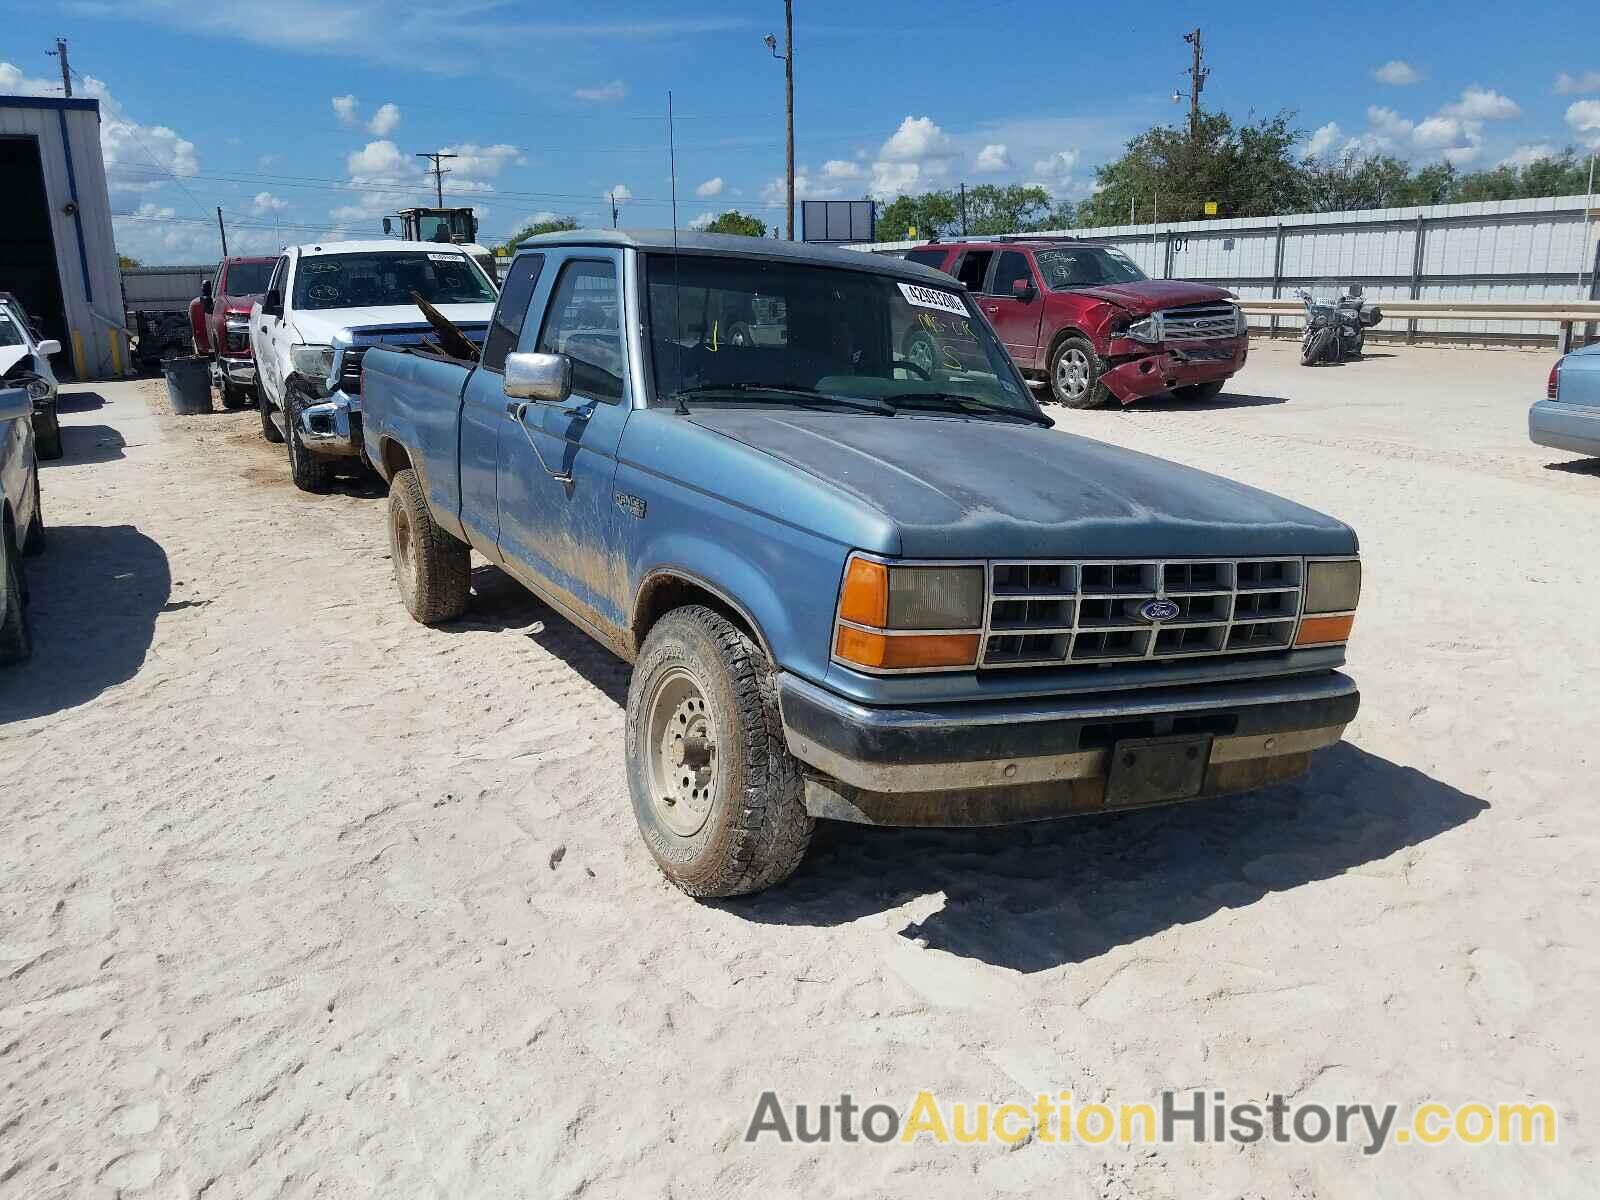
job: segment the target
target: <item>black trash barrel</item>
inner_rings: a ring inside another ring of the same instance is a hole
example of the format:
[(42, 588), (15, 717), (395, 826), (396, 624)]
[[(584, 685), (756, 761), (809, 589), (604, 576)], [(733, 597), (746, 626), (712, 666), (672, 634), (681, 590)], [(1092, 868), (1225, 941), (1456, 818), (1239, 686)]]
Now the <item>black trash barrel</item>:
[(209, 359), (201, 356), (175, 356), (161, 361), (168, 393), (174, 412), (179, 415), (193, 415), (212, 412)]

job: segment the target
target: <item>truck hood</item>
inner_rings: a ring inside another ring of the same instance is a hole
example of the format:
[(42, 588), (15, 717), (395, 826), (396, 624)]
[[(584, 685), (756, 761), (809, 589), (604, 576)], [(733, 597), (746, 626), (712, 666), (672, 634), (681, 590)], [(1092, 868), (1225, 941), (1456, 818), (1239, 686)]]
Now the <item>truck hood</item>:
[[(398, 326), (413, 326), (426, 323), (421, 311), (413, 305), (318, 310), (297, 310), (291, 318), (299, 341), (312, 344), (329, 344), (349, 340), (349, 330)], [(453, 322), (463, 325), (485, 325), (492, 317), (493, 303), (479, 303), (439, 305), (438, 310)]]
[(900, 553), (909, 557), (1162, 557), (1338, 555), (1355, 553), (1357, 540), (1349, 526), (1313, 510), (1243, 484), (1143, 454), (1038, 426), (927, 415), (881, 416), (740, 408), (700, 409), (689, 418), (696, 424), (777, 458), (843, 492), (886, 517), (900, 533)]
[(21, 359), (33, 353), (26, 345), (0, 347), (0, 376), (10, 369)]
[(1093, 297), (1118, 305), (1136, 316), (1145, 316), (1162, 309), (1194, 304), (1232, 300), (1228, 292), (1221, 288), (1179, 280), (1149, 280), (1135, 283), (1103, 285), (1070, 289), (1073, 294)]

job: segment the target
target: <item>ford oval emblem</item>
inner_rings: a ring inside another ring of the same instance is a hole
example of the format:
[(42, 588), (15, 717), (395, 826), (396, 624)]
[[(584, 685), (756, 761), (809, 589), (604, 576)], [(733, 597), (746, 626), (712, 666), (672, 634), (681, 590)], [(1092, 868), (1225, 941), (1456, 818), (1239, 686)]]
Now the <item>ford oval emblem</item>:
[(1170, 600), (1159, 599), (1146, 602), (1139, 610), (1140, 616), (1148, 622), (1160, 622), (1172, 620), (1180, 614), (1180, 605)]

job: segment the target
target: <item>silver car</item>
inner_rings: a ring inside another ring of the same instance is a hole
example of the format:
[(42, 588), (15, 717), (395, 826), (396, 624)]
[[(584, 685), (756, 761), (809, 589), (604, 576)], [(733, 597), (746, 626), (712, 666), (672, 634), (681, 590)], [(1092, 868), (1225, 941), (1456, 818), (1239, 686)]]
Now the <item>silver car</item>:
[(41, 506), (33, 424), (34, 403), (27, 386), (0, 387), (0, 665), (27, 659), (32, 649), (26, 608), (27, 586), (21, 558), (44, 550), (44, 524)]
[(1529, 436), (1534, 443), (1587, 455), (1600, 457), (1600, 343), (1593, 343), (1558, 360), (1550, 372), (1546, 399), (1535, 403), (1529, 411)]

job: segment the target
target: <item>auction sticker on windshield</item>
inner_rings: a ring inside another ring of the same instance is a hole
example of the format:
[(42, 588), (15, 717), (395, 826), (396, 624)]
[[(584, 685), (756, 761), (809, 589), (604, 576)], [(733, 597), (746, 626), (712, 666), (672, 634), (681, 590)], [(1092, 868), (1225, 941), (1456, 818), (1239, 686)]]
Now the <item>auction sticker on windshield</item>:
[(914, 305), (943, 311), (962, 316), (968, 316), (968, 310), (958, 295), (939, 289), (899, 282), (899, 287), (906, 300)]

